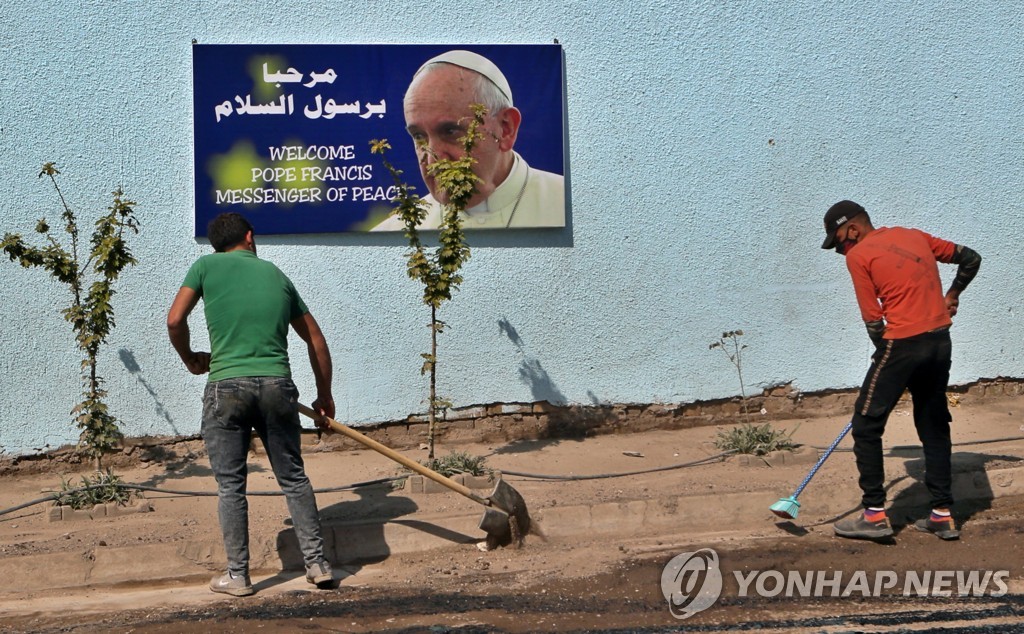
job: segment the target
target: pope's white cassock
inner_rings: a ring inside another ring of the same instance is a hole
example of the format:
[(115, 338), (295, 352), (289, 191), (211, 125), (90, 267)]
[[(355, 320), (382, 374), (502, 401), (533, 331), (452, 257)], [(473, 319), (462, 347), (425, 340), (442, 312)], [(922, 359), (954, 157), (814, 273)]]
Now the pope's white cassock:
[[(510, 174), (486, 200), (478, 205), (465, 211), (463, 215), (463, 228), (468, 229), (510, 228), (523, 227), (565, 227), (565, 192), (563, 176), (530, 167), (518, 153), (514, 153), (514, 162)], [(419, 229), (437, 229), (441, 223), (441, 206), (430, 194), (422, 199), (428, 206), (428, 212), (423, 222), (419, 225)], [(371, 231), (399, 231), (405, 228), (400, 218), (393, 215), (374, 227)]]

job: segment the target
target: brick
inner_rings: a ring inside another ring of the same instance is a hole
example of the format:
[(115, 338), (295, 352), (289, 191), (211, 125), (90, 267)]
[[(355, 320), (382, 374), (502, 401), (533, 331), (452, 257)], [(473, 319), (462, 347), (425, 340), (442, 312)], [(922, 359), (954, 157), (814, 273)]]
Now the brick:
[(486, 406), (486, 416), (493, 416), (500, 415), (505, 413), (504, 404), (500, 403), (494, 403)]
[(450, 409), (445, 412), (445, 420), (451, 421), (455, 421), (479, 418), (487, 416), (487, 410), (481, 406), (472, 406), (474, 407), (460, 408), (454, 408)]
[(424, 493), (424, 485), (425, 477), (418, 475), (410, 476), (406, 479), (406, 486), (408, 489), (408, 493), (413, 494), (420, 494)]
[(423, 483), (424, 493), (428, 494), (441, 493), (451, 491), (443, 485), (428, 478), (424, 478)]
[(784, 452), (784, 460), (785, 464), (813, 464), (819, 458), (817, 450), (810, 447), (804, 446), (790, 452)]
[(493, 481), (490, 476), (480, 476), (464, 475), (462, 478), (462, 484), (471, 489), (487, 489), (493, 487)]
[(974, 397), (984, 397), (986, 393), (986, 386), (982, 384), (976, 384), (969, 387), (967, 391), (967, 395)]

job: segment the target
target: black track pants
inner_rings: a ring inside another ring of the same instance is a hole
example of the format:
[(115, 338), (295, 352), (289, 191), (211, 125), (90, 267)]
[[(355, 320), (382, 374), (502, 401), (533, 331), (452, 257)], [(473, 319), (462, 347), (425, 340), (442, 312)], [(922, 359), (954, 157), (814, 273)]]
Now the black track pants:
[(863, 493), (862, 503), (864, 507), (884, 507), (885, 501), (882, 437), (888, 417), (906, 388), (910, 390), (913, 405), (913, 417), (918, 436), (924, 448), (925, 466), (925, 484), (931, 496), (932, 508), (946, 508), (953, 503), (951, 491), (951, 463), (950, 414), (946, 397), (951, 361), (951, 342), (948, 328), (898, 340), (886, 340), (885, 345), (876, 351), (857, 400), (853, 421), (854, 452), (859, 473), (859, 483)]

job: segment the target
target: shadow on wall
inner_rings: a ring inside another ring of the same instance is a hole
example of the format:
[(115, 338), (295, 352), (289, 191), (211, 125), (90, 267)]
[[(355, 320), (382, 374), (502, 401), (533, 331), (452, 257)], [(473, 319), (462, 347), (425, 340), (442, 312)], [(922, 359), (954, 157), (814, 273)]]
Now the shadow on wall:
[(618, 416), (613, 407), (605, 403), (591, 391), (586, 392), (591, 402), (589, 406), (569, 406), (567, 398), (536, 357), (530, 355), (523, 340), (514, 326), (505, 317), (497, 321), (499, 330), (515, 346), (519, 359), (518, 373), (520, 381), (529, 386), (534, 402), (546, 402), (559, 407), (548, 412), (546, 427), (540, 434), (541, 438), (515, 441), (494, 453), (506, 453), (531, 450), (538, 442), (546, 443), (551, 439), (574, 439), (579, 440), (593, 433), (593, 429), (616, 423)]
[(520, 359), (518, 371), (520, 380), (530, 388), (534, 401), (546, 401), (555, 405), (567, 405), (567, 399), (551, 378), (538, 359), (529, 356), (526, 351), (524, 343), (514, 326), (506, 318), (502, 318), (497, 321), (499, 331), (507, 337), (516, 348)]
[(122, 347), (117, 353), (120, 359), (127, 371), (134, 376), (150, 395), (154, 401), (156, 413), (164, 419), (168, 424), (175, 436), (181, 435), (173, 419), (162, 403), (158, 395), (153, 388), (147, 381), (143, 375), (142, 370), (134, 356), (133, 352)]

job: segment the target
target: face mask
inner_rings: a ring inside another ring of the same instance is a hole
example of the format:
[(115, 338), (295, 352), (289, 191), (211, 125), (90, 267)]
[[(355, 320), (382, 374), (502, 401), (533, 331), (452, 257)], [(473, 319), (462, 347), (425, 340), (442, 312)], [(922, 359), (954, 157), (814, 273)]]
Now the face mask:
[(857, 244), (857, 241), (848, 238), (837, 243), (835, 247), (836, 252), (841, 255), (846, 255), (853, 246)]

